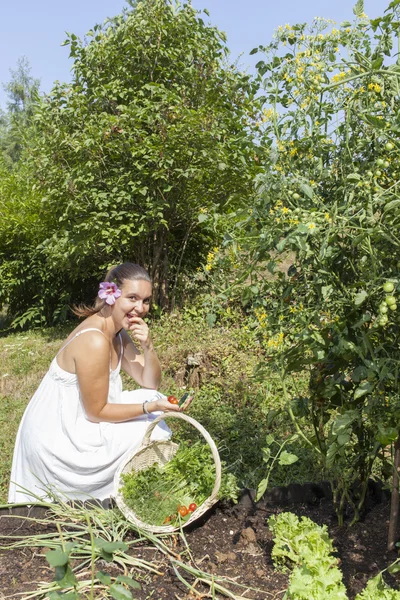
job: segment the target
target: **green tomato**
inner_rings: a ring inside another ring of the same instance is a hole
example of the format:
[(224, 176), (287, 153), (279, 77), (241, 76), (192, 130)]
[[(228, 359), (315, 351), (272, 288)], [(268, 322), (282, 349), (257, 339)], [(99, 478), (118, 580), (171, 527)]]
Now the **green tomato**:
[(387, 168), (390, 166), (390, 165), (389, 161), (384, 161), (384, 167)]
[(377, 321), (378, 321), (378, 325), (384, 326), (388, 323), (388, 319), (387, 315), (381, 315)]
[(391, 305), (395, 305), (396, 303), (396, 298), (394, 296), (390, 295), (391, 296), (387, 296), (385, 300), (387, 305), (390, 307)]
[(378, 170), (375, 172), (375, 176), (378, 178), (381, 177), (382, 173), (380, 170)]
[(372, 171), (367, 171), (367, 173), (366, 173), (368, 177), (372, 177), (373, 175)]
[(390, 151), (394, 149), (394, 145), (390, 142), (387, 142), (385, 145), (385, 149), (388, 151)]
[(300, 199), (300, 195), (298, 193), (294, 193), (293, 195), (293, 199), (295, 200), (299, 200)]
[(392, 282), (388, 281), (383, 284), (383, 289), (385, 293), (389, 293), (393, 292), (394, 288), (394, 284)]
[(386, 314), (388, 311), (388, 306), (384, 304), (382, 304), (381, 306), (380, 304), (379, 310), (380, 314)]
[(389, 306), (390, 310), (395, 311), (397, 308), (397, 304), (395, 303), (390, 305)]
[(383, 166), (384, 162), (384, 160), (382, 159), (377, 159), (376, 163), (377, 163), (378, 166)]

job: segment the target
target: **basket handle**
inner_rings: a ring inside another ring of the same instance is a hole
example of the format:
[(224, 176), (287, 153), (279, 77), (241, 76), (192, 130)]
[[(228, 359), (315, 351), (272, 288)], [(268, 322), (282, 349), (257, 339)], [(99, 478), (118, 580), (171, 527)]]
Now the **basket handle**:
[(181, 419), (188, 422), (201, 433), (209, 445), (211, 450), (215, 465), (216, 471), (216, 477), (215, 484), (210, 496), (209, 500), (212, 501), (217, 498), (221, 483), (221, 463), (218, 450), (212, 438), (205, 428), (197, 421), (191, 417), (180, 412), (171, 411), (163, 413), (154, 419), (147, 429), (142, 441), (142, 446), (146, 446), (151, 443), (150, 438), (151, 434), (158, 423), (161, 421), (171, 417)]

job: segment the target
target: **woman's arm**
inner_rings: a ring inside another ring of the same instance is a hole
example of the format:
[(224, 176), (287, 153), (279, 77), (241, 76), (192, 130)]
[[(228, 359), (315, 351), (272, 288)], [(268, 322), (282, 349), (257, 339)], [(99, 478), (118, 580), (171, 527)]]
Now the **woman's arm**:
[[(107, 403), (109, 387), (110, 355), (110, 347), (106, 338), (97, 332), (93, 332), (82, 339), (74, 354), (75, 368), (82, 401), (87, 418), (93, 422), (121, 422), (133, 419), (144, 414), (142, 404), (131, 404)], [(168, 402), (164, 397), (146, 404), (147, 412), (164, 411), (183, 411), (189, 404), (187, 402), (183, 408)]]
[(158, 389), (161, 381), (161, 367), (151, 339), (148, 326), (140, 317), (132, 317), (130, 329), (135, 337), (140, 343), (143, 351), (143, 355), (133, 343), (130, 337), (125, 331), (121, 332), (123, 343), (124, 352), (122, 360), (122, 369), (129, 375), (142, 387), (152, 389)]

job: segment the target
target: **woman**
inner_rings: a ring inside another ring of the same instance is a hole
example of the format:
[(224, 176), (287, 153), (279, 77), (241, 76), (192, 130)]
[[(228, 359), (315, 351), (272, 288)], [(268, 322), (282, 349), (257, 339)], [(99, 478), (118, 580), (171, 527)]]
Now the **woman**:
[[(111, 269), (99, 287), (98, 296), (93, 307), (78, 307), (75, 313), (86, 318), (69, 336), (52, 362), (48, 371), (24, 413), (16, 439), (9, 492), (9, 502), (31, 502), (40, 497), (49, 499), (49, 490), (72, 499), (96, 498), (102, 500), (113, 494), (113, 477), (119, 461), (125, 452), (139, 445), (150, 421), (161, 411), (179, 411), (188, 408), (191, 398), (186, 402), (183, 408), (173, 404), (156, 391), (161, 381), (161, 367), (151, 340), (148, 326), (143, 319), (149, 311), (152, 289), (150, 277), (141, 266), (130, 263), (124, 263)], [(136, 391), (122, 392), (120, 367), (143, 388)], [(163, 421), (153, 430), (152, 439), (167, 439), (171, 434)], [(140, 351), (125, 330), (130, 331), (141, 346)]]

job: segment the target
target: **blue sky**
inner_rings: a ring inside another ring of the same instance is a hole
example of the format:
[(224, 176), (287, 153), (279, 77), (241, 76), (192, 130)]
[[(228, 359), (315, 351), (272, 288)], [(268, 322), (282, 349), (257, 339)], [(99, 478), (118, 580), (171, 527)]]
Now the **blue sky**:
[[(61, 46), (67, 30), (81, 37), (95, 24), (103, 22), (106, 17), (118, 14), (126, 4), (124, 0), (21, 0), (17, 1), (3, 0), (0, 9), (0, 82), (5, 83), (10, 79), (10, 69), (14, 69), (19, 57), (26, 56), (31, 64), (33, 76), (41, 80), (41, 91), (49, 92), (55, 80), (69, 81), (71, 62), (68, 58), (68, 47)], [(274, 29), (284, 23), (309, 22), (316, 16), (326, 17), (339, 22), (353, 19), (352, 8), (356, 0), (193, 0), (192, 5), (197, 9), (207, 8), (210, 13), (210, 21), (226, 33), (233, 61), (241, 54), (240, 63), (251, 71), (258, 58), (249, 56), (250, 49), (260, 44), (266, 44), (270, 41)], [(371, 18), (383, 14), (390, 0), (365, 0), (365, 11)], [(0, 107), (5, 108), (6, 96), (1, 86), (0, 93)]]

